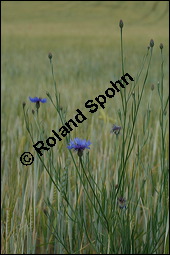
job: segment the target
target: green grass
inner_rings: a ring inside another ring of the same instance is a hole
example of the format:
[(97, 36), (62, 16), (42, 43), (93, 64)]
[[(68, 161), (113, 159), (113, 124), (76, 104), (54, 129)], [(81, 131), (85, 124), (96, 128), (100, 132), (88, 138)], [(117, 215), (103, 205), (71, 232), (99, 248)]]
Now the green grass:
[[(2, 230), (2, 253), (27, 254), (106, 254), (168, 254), (169, 250), (168, 176), (168, 118), (169, 114), (167, 106), (169, 89), (168, 82), (168, 1), (118, 2), (102, 1), (68, 2), (52, 1), (32, 2), (2, 1), (2, 96), (1, 100), (2, 110), (2, 212), (1, 216)], [(45, 141), (52, 134), (51, 129), (56, 131), (67, 121), (75, 116), (77, 108), (88, 118), (48, 152), (44, 152), (44, 156), (40, 157), (35, 153), (29, 131), (35, 144), (39, 139)], [(136, 80), (123, 89), (106, 102), (105, 109), (99, 108), (97, 112), (92, 114), (84, 106), (86, 101), (104, 93), (110, 85), (110, 80), (117, 81), (123, 75), (122, 68)], [(66, 148), (70, 137), (75, 138), (90, 139), (92, 144), (88, 154), (85, 150), (81, 160)], [(28, 96), (39, 96), (48, 98), (48, 103), (40, 106), (38, 117), (32, 114), (35, 105), (28, 101)], [(23, 166), (19, 159), (24, 151), (30, 151), (35, 159), (31, 166)], [(116, 200), (121, 196), (127, 199), (127, 210), (121, 210)], [(119, 22), (120, 18), (124, 21), (123, 34), (123, 59), (122, 55)], [(120, 135), (110, 134), (112, 123), (122, 127)], [(52, 62), (57, 91), (56, 95), (48, 52), (53, 54)], [(153, 50), (146, 50), (152, 37), (155, 43)], [(68, 111), (66, 117), (60, 112), (59, 106)], [(53, 100), (55, 108), (47, 95), (47, 91)], [(26, 101), (25, 112), (25, 119), (22, 104)], [(159, 47), (161, 42), (164, 46), (162, 53)], [(61, 102), (56, 101), (60, 93)], [(150, 90), (153, 83), (155, 90)]]

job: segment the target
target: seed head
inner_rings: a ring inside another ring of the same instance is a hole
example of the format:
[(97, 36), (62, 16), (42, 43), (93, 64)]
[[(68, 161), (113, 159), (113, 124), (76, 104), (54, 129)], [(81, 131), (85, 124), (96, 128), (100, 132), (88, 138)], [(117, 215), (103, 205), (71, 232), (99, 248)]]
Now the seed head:
[(160, 48), (162, 51), (163, 47), (163, 44), (161, 42), (160, 44)]
[(123, 21), (121, 20), (120, 19), (119, 26), (121, 29), (122, 29), (124, 25)]
[(52, 53), (50, 51), (48, 54), (48, 57), (51, 61), (52, 57)]
[(154, 40), (152, 38), (150, 41), (150, 47), (153, 48), (154, 46)]

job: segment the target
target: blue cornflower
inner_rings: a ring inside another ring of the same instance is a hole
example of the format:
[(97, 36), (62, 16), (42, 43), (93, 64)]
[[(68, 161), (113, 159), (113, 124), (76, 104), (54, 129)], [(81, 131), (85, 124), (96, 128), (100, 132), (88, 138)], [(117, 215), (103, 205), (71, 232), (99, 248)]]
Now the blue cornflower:
[(47, 100), (45, 97), (44, 99), (36, 97), (33, 98), (29, 97), (29, 100), (34, 103), (36, 103), (37, 112), (38, 114), (38, 110), (40, 107), (40, 101), (42, 103), (46, 103), (47, 101)]
[(78, 152), (78, 156), (82, 157), (81, 156), (83, 155), (83, 151), (86, 149), (90, 149), (90, 147), (89, 147), (91, 143), (90, 141), (86, 141), (86, 139), (83, 140), (79, 138), (75, 138), (74, 140), (70, 140), (70, 144), (66, 147), (69, 149), (73, 149)]
[(44, 99), (36, 97), (33, 98), (29, 97), (30, 101), (36, 103), (41, 102), (42, 103), (46, 103), (47, 101), (47, 100), (45, 97)]

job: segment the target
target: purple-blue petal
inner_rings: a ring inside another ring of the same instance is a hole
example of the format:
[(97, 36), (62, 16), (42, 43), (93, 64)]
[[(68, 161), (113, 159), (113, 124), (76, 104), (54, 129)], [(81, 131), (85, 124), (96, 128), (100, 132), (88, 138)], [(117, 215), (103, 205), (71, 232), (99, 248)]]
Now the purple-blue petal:
[(75, 138), (74, 140), (70, 140), (70, 142), (68, 146), (66, 147), (69, 149), (82, 150), (86, 149), (90, 149), (90, 147), (89, 147), (91, 143), (90, 141), (86, 141), (86, 139), (83, 139), (83, 140), (79, 138)]
[(42, 103), (46, 103), (47, 101), (47, 99), (45, 97), (44, 99), (40, 99), (41, 104)]
[(38, 97), (34, 97), (34, 98), (29, 97), (29, 99), (30, 101), (35, 103), (39, 101), (39, 98)]
[(74, 147), (72, 146), (67, 146), (68, 149), (72, 149)]

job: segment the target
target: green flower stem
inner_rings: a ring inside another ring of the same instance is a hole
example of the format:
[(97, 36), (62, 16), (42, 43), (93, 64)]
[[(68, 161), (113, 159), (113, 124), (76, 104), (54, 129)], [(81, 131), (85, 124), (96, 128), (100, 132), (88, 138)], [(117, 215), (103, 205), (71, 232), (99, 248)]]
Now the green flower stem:
[[(99, 200), (95, 192), (89, 179), (84, 168), (84, 166), (82, 161), (82, 157), (79, 157), (81, 166), (84, 174), (89, 185), (98, 204), (101, 212), (103, 216), (104, 220), (105, 219), (108, 232), (109, 232), (109, 225), (106, 217), (103, 211)], [(93, 206), (95, 209), (96, 211), (95, 205), (93, 203), (91, 200), (91, 199), (88, 192), (85, 187), (85, 183), (84, 186), (84, 187), (86, 191), (86, 195), (87, 194), (89, 199), (93, 205)], [(98, 213), (96, 210), (97, 213), (98, 215)]]

